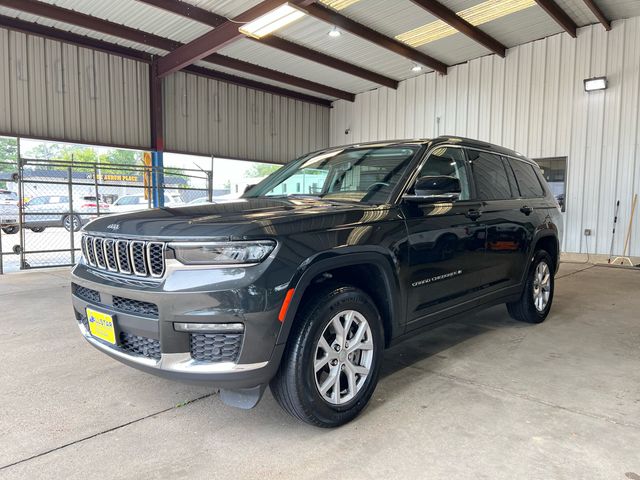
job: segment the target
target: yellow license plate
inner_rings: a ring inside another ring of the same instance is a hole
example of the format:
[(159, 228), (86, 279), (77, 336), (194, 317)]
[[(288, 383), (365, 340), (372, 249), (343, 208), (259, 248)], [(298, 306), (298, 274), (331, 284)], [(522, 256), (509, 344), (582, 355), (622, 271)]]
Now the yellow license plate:
[(89, 308), (87, 308), (86, 311), (90, 333), (95, 337), (115, 345), (116, 344), (114, 320), (112, 316)]

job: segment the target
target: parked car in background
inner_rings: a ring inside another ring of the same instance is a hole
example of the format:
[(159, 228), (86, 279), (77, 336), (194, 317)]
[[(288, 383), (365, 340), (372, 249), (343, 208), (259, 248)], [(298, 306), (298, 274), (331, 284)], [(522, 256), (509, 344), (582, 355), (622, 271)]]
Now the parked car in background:
[[(120, 213), (144, 210), (151, 208), (152, 203), (141, 194), (139, 195), (125, 195), (118, 198), (111, 206), (110, 213)], [(184, 203), (178, 194), (170, 193), (164, 193), (164, 207), (172, 207), (183, 206)]]
[[(83, 226), (98, 215), (98, 204), (93, 196), (89, 195), (73, 198), (73, 213), (71, 213), (71, 206), (68, 195), (48, 195), (31, 198), (24, 206), (24, 227), (36, 232), (41, 232), (48, 227), (63, 227), (68, 231), (77, 231)], [(99, 206), (100, 213), (109, 213), (110, 205), (100, 201)]]
[(16, 193), (8, 190), (0, 189), (0, 226), (3, 232), (9, 234), (14, 234), (19, 231), (18, 222), (18, 197)]
[(191, 206), (192, 205), (212, 204), (218, 203), (212, 200), (211, 201), (206, 197), (202, 197), (194, 199), (188, 202), (187, 205)]

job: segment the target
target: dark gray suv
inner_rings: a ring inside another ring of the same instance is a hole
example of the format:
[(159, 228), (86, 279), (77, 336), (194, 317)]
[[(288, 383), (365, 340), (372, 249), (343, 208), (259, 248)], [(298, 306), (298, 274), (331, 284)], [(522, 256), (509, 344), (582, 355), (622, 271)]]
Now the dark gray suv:
[(255, 406), (268, 384), (280, 405), (291, 414), (316, 426), (333, 427), (352, 420), (368, 403), (378, 380), (383, 348), (463, 313), (505, 302), (513, 318), (537, 324), (547, 317), (553, 300), (554, 276), (558, 266), (561, 218), (557, 204), (536, 165), (513, 151), (469, 139), (443, 137), (432, 140), (393, 141), (331, 148), (300, 157), (250, 189), (236, 202), (152, 210), (99, 218), (86, 226), (82, 240), (83, 258), (73, 271), (73, 304), (80, 331), (95, 348), (131, 366), (172, 379), (206, 383), (219, 388), (224, 402), (246, 408)]

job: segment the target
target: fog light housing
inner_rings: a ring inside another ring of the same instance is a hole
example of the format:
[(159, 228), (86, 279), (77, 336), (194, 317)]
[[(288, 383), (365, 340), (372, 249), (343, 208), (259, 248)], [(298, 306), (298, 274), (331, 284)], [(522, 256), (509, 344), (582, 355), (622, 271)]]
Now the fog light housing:
[(175, 331), (193, 333), (244, 333), (244, 323), (196, 323), (174, 322), (174, 327)]

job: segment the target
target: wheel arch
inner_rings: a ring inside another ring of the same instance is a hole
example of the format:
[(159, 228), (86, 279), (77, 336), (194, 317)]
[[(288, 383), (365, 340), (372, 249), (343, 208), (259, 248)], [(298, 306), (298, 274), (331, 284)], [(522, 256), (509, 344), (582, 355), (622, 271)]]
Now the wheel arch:
[[(402, 311), (403, 307), (401, 291), (393, 261), (390, 257), (378, 252), (369, 251), (335, 255), (305, 262), (305, 266), (294, 278), (288, 287), (294, 289), (294, 293), (288, 308), (277, 340), (278, 344), (285, 343), (296, 320), (297, 314), (311, 297), (314, 284), (321, 282), (325, 279), (332, 277), (361, 289), (370, 296), (381, 314), (385, 336), (385, 345), (388, 346), (393, 338), (401, 333), (405, 323), (399, 320), (403, 318)], [(358, 279), (356, 273), (361, 274), (368, 271), (374, 276), (361, 275)], [(352, 275), (347, 274), (352, 271)]]

